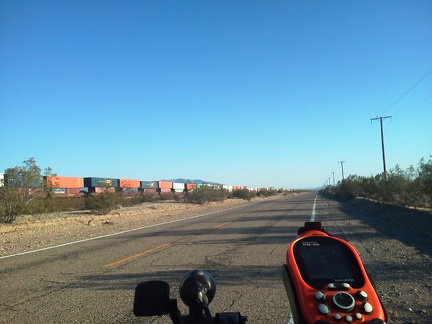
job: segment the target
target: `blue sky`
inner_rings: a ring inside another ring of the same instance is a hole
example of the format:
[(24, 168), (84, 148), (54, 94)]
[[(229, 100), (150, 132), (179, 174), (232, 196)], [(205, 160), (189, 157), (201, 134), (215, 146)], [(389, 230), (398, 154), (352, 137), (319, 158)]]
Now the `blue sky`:
[(0, 173), (33, 156), (42, 169), (49, 166), (60, 176), (125, 178), (144, 180), (180, 178), (200, 179), (231, 185), (259, 187), (307, 188), (321, 186), (335, 173), (336, 182), (342, 178), (340, 161), (344, 161), (345, 176), (352, 174), (368, 176), (383, 172), (379, 121), (371, 122), (376, 116), (393, 116), (383, 121), (387, 168), (416, 166), (423, 156), (427, 161), (432, 153), (432, 1), (243, 1), (102, 1), (0, 0), (0, 110), (2, 125), (0, 129)]

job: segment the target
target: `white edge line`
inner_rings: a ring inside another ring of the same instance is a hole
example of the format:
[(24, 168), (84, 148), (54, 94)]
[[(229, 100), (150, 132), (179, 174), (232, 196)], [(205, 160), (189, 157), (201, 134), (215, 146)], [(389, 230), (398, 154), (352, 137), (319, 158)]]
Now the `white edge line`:
[(29, 251), (22, 252), (14, 254), (4, 256), (0, 256), (0, 259), (4, 259), (23, 255), (58, 248), (66, 246), (80, 243), (98, 239), (114, 236), (126, 233), (144, 229), (163, 225), (182, 221), (201, 217), (238, 208), (243, 207), (249, 205), (247, 204), (243, 205), (237, 206), (222, 210), (207, 213), (185, 218), (170, 221), (149, 225), (131, 229), (109, 234), (89, 238), (75, 241), (61, 244), (47, 247)]
[(317, 193), (315, 198), (314, 201), (312, 209), (310, 221), (313, 222), (315, 221), (316, 204), (316, 203), (318, 195), (318, 193)]

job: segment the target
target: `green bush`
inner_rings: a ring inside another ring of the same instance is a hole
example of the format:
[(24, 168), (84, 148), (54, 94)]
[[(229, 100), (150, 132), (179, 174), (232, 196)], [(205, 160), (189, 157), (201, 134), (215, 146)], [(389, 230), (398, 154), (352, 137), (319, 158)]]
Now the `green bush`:
[(282, 189), (277, 190), (275, 189), (263, 189), (256, 193), (256, 195), (262, 197), (260, 196), (267, 197), (274, 196), (280, 193), (282, 193), (285, 191)]
[(244, 188), (242, 189), (233, 191), (232, 196), (238, 198), (250, 201), (252, 198), (256, 197), (257, 194), (256, 191), (251, 191), (246, 188)]
[(208, 186), (203, 186), (193, 191), (191, 191), (186, 193), (184, 198), (185, 202), (200, 204), (206, 204), (211, 202), (220, 201), (224, 201), (228, 196), (228, 190), (221, 188), (216, 188)]
[(32, 213), (32, 202), (42, 196), (42, 181), (41, 170), (34, 158), (30, 158), (24, 161), (22, 166), (17, 166), (13, 168), (9, 168), (5, 170), (6, 179), (4, 186), (0, 188), (0, 221), (6, 223), (12, 223), (20, 214)]
[(113, 210), (121, 206), (125, 199), (121, 193), (115, 193), (108, 190), (104, 190), (101, 194), (91, 195), (85, 198), (85, 207), (94, 213), (99, 214), (107, 214)]
[(350, 199), (358, 197), (368, 198), (384, 202), (405, 206), (432, 208), (432, 159), (427, 162), (421, 159), (417, 168), (411, 166), (405, 170), (402, 170), (399, 165), (389, 171), (385, 179), (381, 174), (369, 177), (370, 178), (352, 175), (338, 183), (335, 187), (329, 186), (320, 191), (324, 194), (346, 199)]

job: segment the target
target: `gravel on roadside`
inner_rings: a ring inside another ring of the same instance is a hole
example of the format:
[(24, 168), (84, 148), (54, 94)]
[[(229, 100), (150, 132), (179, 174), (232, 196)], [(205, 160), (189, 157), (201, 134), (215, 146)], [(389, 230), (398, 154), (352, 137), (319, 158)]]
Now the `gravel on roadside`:
[(384, 204), (364, 199), (356, 199), (344, 202), (322, 198), (320, 204), (326, 207), (321, 209), (320, 220), (330, 233), (348, 241), (356, 248), (365, 266), (375, 283), (379, 294), (390, 318), (390, 323), (432, 323), (432, 211), (422, 211)]

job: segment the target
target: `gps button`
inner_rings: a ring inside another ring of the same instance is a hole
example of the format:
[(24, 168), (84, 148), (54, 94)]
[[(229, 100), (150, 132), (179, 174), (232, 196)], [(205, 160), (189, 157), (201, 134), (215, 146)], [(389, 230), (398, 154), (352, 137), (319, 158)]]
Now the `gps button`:
[(348, 290), (350, 287), (351, 286), (347, 283), (329, 283), (328, 285), (328, 289), (331, 290)]
[(337, 292), (333, 297), (332, 299), (333, 303), (337, 310), (344, 312), (349, 312), (353, 310), (355, 306), (355, 301), (353, 297), (349, 294), (345, 292)]
[(366, 302), (364, 303), (363, 303), (361, 308), (363, 313), (368, 314), (368, 315), (372, 313), (373, 311), (373, 307), (370, 303)]
[(319, 312), (323, 315), (329, 315), (330, 313), (331, 312), (329, 307), (325, 304), (320, 304), (318, 307)]

